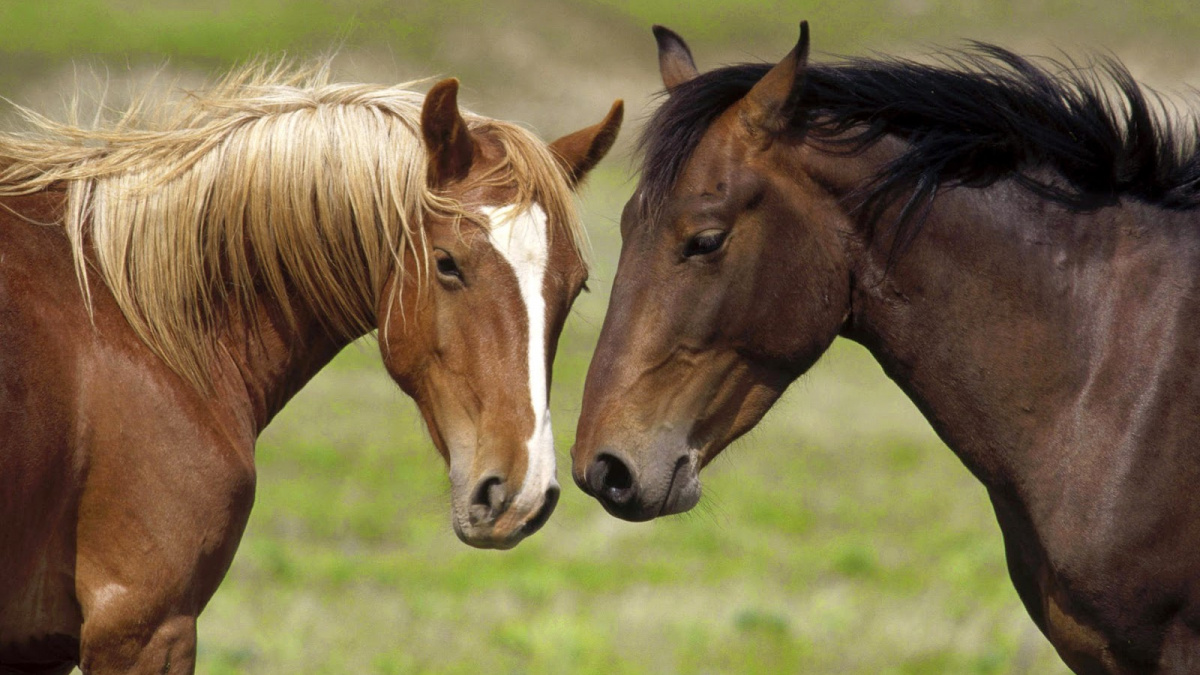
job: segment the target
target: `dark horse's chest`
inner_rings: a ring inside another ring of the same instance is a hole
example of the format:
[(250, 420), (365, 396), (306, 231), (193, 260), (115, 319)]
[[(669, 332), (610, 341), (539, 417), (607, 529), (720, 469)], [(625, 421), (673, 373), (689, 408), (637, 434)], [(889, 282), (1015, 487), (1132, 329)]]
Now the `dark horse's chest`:
[(1150, 281), (1125, 294), (1125, 305), (1115, 301), (1089, 327), (1102, 334), (1086, 341), (1082, 385), (1045, 413), (1047, 419), (1008, 484), (1013, 487), (992, 490), (993, 503), (1004, 534), (1012, 579), (1029, 611), (1071, 667), (1080, 673), (1193, 672), (1200, 664), (1192, 661), (1200, 619), (1196, 586), (1200, 574), (1200, 493), (1200, 462), (1195, 439), (1200, 432), (1200, 373), (1196, 352), (1199, 340), (1188, 327), (1197, 325), (1195, 303), (1173, 283), (1158, 283), (1161, 293), (1145, 293)]

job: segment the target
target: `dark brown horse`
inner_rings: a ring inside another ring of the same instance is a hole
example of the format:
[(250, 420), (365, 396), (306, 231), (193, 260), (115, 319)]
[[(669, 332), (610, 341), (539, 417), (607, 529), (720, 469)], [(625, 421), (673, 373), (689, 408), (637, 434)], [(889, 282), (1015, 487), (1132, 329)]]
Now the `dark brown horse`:
[(397, 87), (334, 84), (277, 73), (250, 73), (140, 123), (131, 116), (108, 130), (87, 131), (34, 118), (35, 133), (0, 137), (0, 672), (65, 672), (77, 663), (87, 673), (188, 673), (194, 669), (197, 617), (227, 571), (249, 515), (255, 491), (254, 444), (262, 428), (344, 345), (377, 327), (384, 364), (402, 388), (416, 400), (450, 472), (453, 526), (465, 543), (507, 549), (538, 529), (554, 508), (558, 496), (547, 392), (557, 338), (587, 274), (571, 189), (611, 146), (622, 118), (619, 102), (603, 122), (546, 145), (518, 126), (459, 112), (454, 80), (443, 81), (425, 96)]
[(989, 492), (1003, 533), (1011, 577), (1030, 614), (1070, 667), (1081, 673), (1197, 673), (1200, 669), (1200, 216), (1200, 154), (1194, 132), (1174, 132), (1169, 118), (1115, 61), (1055, 73), (996, 47), (979, 46), (938, 67), (884, 58), (810, 67), (806, 25), (796, 49), (776, 65), (740, 65), (699, 74), (682, 39), (656, 28), (666, 99), (645, 130), (642, 179), (621, 220), (623, 246), (608, 313), (589, 373), (573, 456), (575, 481), (619, 518), (643, 520), (688, 510), (701, 496), (697, 473), (734, 439), (755, 425), (778, 397), (840, 334), (865, 345)]

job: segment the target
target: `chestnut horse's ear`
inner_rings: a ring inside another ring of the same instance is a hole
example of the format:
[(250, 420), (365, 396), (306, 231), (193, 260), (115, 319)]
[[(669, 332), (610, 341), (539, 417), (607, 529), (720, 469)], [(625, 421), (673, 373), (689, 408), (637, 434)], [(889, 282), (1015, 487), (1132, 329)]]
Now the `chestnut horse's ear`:
[(741, 102), (741, 117), (751, 135), (761, 136), (766, 143), (787, 130), (799, 105), (805, 82), (809, 49), (809, 32), (807, 20), (800, 23), (800, 35), (797, 45), (748, 92)]
[(421, 112), (421, 128), (428, 156), (428, 182), (431, 187), (441, 187), (463, 179), (468, 175), (475, 156), (475, 143), (458, 108), (457, 99), (459, 81), (453, 77), (437, 83), (427, 93)]
[(550, 149), (561, 162), (571, 186), (575, 187), (592, 168), (608, 153), (616, 139), (623, 119), (623, 101), (618, 99), (601, 122), (565, 136), (550, 144)]
[(660, 72), (664, 86), (668, 91), (681, 84), (695, 78), (698, 74), (691, 52), (685, 41), (679, 35), (667, 28), (656, 24), (652, 29), (657, 42)]

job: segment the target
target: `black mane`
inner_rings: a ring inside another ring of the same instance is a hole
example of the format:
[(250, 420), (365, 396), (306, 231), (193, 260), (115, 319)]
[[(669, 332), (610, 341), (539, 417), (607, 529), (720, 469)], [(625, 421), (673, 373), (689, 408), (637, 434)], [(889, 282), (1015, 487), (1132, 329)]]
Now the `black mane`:
[[(1200, 207), (1200, 134), (1194, 117), (1180, 125), (1161, 98), (1142, 89), (1122, 64), (1108, 57), (1088, 66), (1053, 63), (1058, 74), (1002, 48), (978, 43), (968, 50), (947, 55), (943, 65), (926, 65), (899, 59), (855, 59), (832, 65), (810, 65), (800, 107), (792, 122), (795, 129), (827, 141), (834, 140), (848, 153), (858, 150), (891, 133), (908, 141), (908, 149), (863, 188), (861, 206), (872, 223), (889, 204), (904, 198), (895, 244), (902, 246), (914, 236), (923, 215), (939, 187), (958, 184), (983, 185), (1010, 176), (1037, 194), (1075, 209), (1088, 210), (1128, 197), (1174, 210)], [(661, 206), (705, 131), (718, 116), (745, 95), (772, 66), (765, 64), (743, 64), (712, 70), (674, 88), (651, 119), (642, 135), (644, 204), (651, 209)], [(1030, 169), (1052, 168), (1062, 180), (1038, 180)]]

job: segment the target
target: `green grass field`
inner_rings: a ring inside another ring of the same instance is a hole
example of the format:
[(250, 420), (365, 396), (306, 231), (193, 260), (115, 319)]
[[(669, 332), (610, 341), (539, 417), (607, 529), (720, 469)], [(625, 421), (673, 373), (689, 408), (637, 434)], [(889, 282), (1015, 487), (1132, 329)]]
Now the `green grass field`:
[(511, 552), (476, 551), (459, 543), (449, 526), (447, 477), (412, 405), (383, 374), (374, 343), (367, 339), (343, 352), (274, 422), (258, 444), (258, 501), (232, 570), (200, 621), (200, 673), (726, 673), (933, 674), (1066, 673), (1052, 649), (1028, 619), (1007, 578), (1000, 536), (984, 492), (861, 347), (840, 341), (755, 430), (705, 470), (705, 498), (694, 513), (644, 524), (618, 522), (572, 486), (567, 468), (583, 378), (605, 308), (619, 244), (616, 219), (631, 188), (629, 148), (658, 85), (649, 23), (665, 23), (691, 39), (701, 68), (736, 60), (779, 57), (793, 45), (798, 19), (809, 18), (817, 53), (924, 52), (930, 44), (958, 44), (958, 38), (983, 38), (1046, 54), (1052, 45), (1113, 50), (1141, 76), (1169, 89), (1200, 83), (1200, 9), (1179, 0), (1093, 3), (960, 0), (847, 0), (841, 3), (711, 0), (688, 3), (621, 0), (446, 0), (424, 3), (336, 0), (219, 0), (208, 3), (117, 0), (8, 0), (0, 5), (0, 96), (41, 105), (67, 98), (78, 66), (100, 64), (110, 78), (138, 78), (145, 65), (210, 74), (237, 60), (284, 51), (300, 56), (338, 49), (338, 69), (349, 78), (395, 81), (425, 75), (459, 75), (469, 104), (483, 114), (525, 120), (549, 138), (597, 121), (616, 96), (632, 103), (621, 145), (590, 181), (583, 203), (597, 258), (591, 293), (579, 301), (559, 352), (553, 397), (563, 498), (546, 528)]

